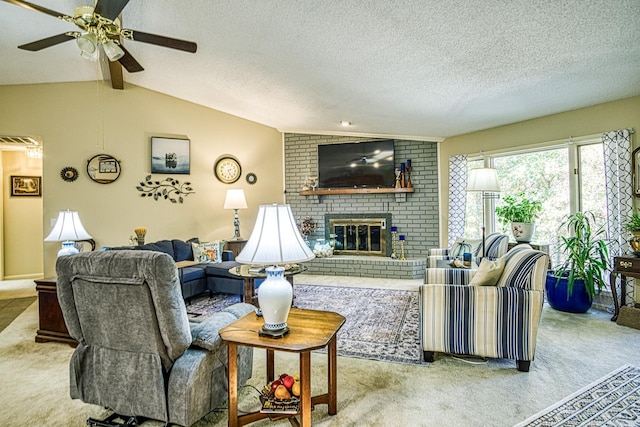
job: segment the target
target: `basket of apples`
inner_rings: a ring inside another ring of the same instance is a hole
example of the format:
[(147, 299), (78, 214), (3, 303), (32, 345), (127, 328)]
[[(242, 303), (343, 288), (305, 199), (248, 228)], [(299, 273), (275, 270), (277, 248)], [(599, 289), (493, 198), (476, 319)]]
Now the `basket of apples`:
[(300, 401), (299, 397), (300, 395), (300, 379), (298, 375), (290, 375), (286, 373), (282, 373), (278, 378), (271, 382), (266, 384), (262, 391), (261, 398), (262, 403), (267, 400), (285, 403), (295, 403)]

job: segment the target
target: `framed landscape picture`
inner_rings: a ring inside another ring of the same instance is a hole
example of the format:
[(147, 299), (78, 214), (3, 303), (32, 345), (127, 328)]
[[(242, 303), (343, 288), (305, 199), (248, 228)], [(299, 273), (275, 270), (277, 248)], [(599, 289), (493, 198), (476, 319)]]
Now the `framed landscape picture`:
[(39, 197), (42, 195), (41, 186), (41, 176), (11, 176), (11, 196), (32, 196)]
[(151, 137), (151, 173), (164, 174), (190, 174), (190, 139), (183, 139), (156, 137)]

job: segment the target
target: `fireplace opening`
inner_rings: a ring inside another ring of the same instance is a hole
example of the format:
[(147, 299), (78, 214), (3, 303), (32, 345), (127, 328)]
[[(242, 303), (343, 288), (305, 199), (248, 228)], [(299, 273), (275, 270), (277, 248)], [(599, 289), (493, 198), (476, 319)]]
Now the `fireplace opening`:
[(390, 221), (390, 214), (384, 214), (379, 217), (364, 217), (360, 214), (342, 214), (338, 215), (334, 214), (326, 214), (330, 218), (325, 218), (328, 241), (334, 243), (334, 254), (353, 255), (364, 255), (387, 256), (387, 228)]

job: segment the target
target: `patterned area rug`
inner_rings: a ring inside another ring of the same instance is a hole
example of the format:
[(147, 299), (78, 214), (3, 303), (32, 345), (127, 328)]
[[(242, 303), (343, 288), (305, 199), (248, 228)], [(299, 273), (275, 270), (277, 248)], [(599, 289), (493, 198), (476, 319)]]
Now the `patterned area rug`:
[(563, 400), (513, 427), (534, 426), (640, 426), (640, 369), (630, 365), (626, 365), (587, 386)]
[[(346, 318), (345, 324), (338, 333), (338, 354), (343, 356), (410, 364), (429, 364), (422, 361), (418, 335), (419, 316), (418, 309), (418, 295), (416, 291), (300, 285), (296, 284), (294, 290), (294, 305), (299, 308), (304, 308), (338, 312)], [(239, 296), (218, 294), (210, 298), (199, 299), (186, 307), (191, 316), (205, 316), (239, 301)]]

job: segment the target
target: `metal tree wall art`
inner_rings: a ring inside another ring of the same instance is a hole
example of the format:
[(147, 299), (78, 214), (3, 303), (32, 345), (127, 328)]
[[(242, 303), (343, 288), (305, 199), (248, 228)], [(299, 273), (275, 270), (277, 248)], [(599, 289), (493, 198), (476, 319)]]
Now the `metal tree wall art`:
[(139, 191), (142, 192), (141, 197), (151, 197), (155, 200), (165, 199), (170, 201), (172, 203), (183, 203), (183, 196), (186, 197), (187, 195), (195, 193), (190, 182), (179, 183), (181, 182), (179, 180), (168, 177), (160, 181), (152, 181), (152, 175), (147, 175), (141, 184), (135, 188)]

